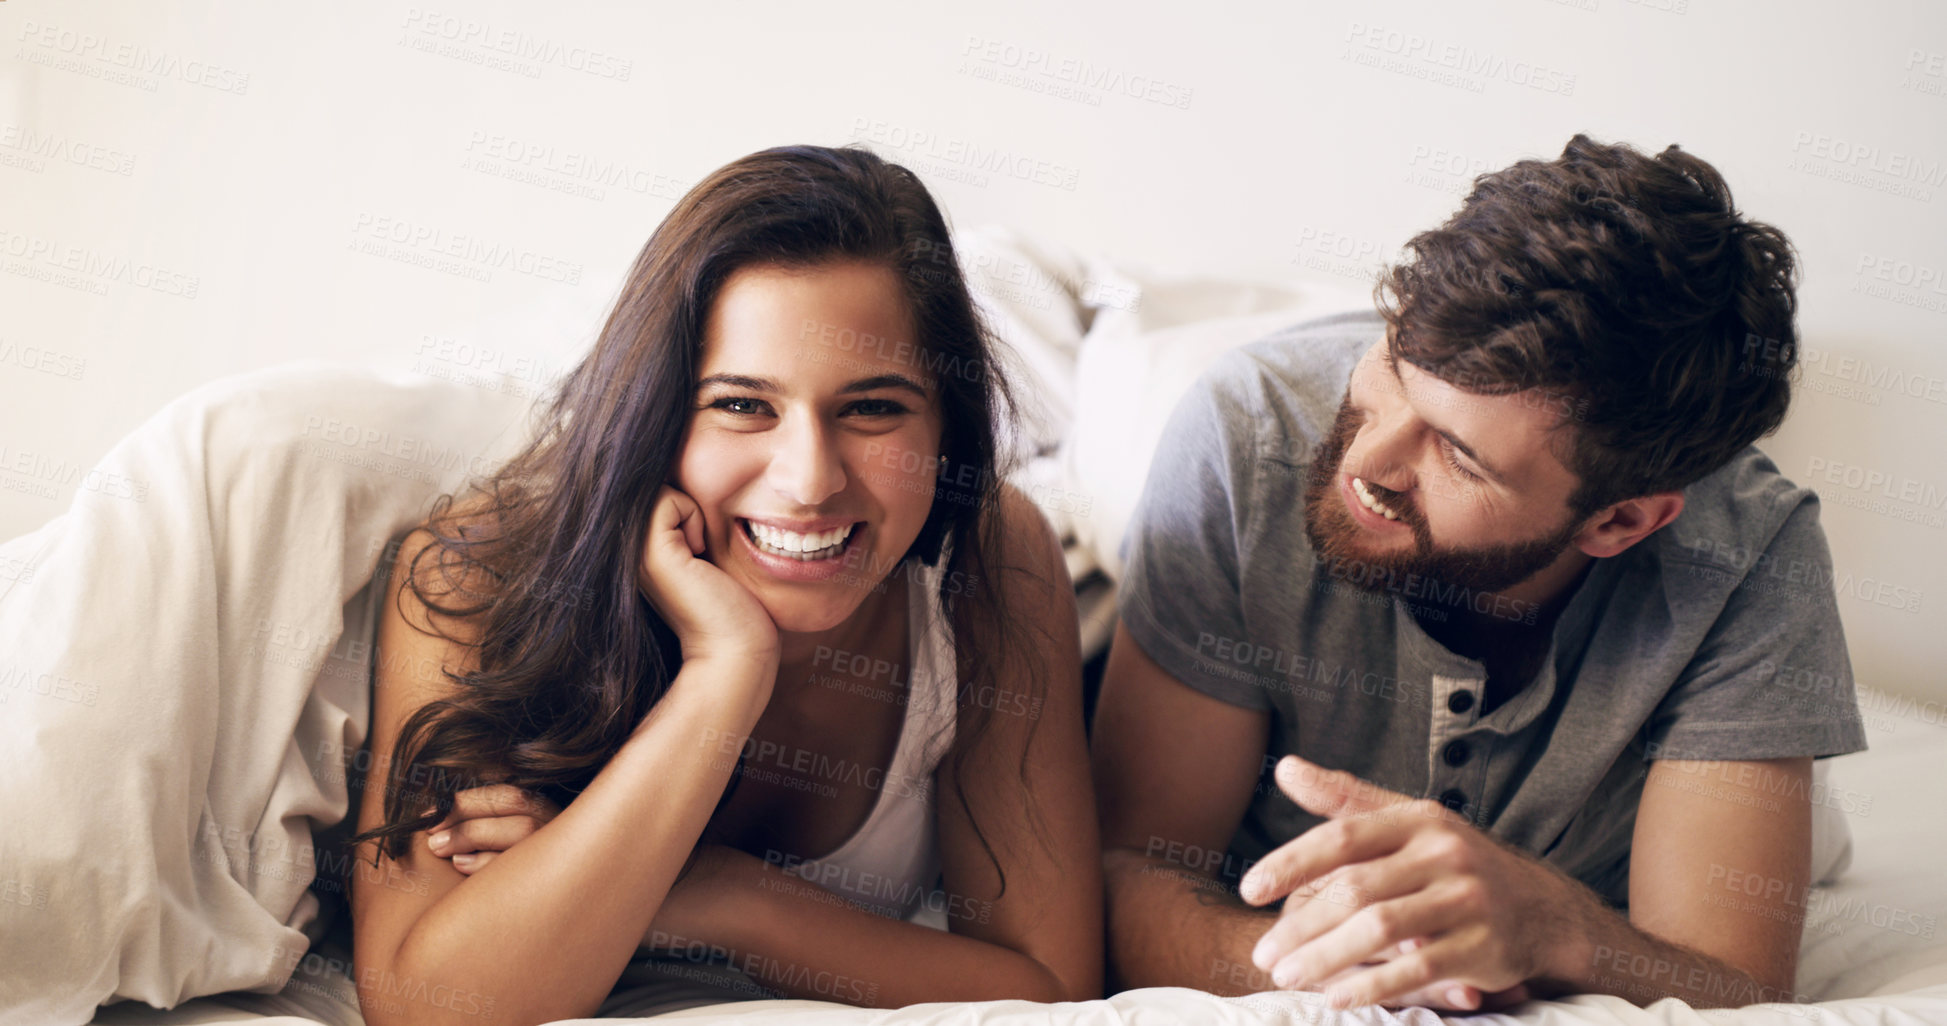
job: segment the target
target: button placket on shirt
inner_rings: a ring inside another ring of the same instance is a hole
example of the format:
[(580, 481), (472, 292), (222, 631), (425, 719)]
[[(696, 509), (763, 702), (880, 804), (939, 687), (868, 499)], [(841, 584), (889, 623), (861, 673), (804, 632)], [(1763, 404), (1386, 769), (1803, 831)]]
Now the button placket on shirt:
[(1480, 791), (1485, 781), (1480, 769), (1484, 762), (1479, 744), (1467, 737), (1478, 723), (1481, 691), (1484, 680), (1433, 674), (1430, 678), (1428, 773), (1429, 796), (1472, 819), (1482, 799)]

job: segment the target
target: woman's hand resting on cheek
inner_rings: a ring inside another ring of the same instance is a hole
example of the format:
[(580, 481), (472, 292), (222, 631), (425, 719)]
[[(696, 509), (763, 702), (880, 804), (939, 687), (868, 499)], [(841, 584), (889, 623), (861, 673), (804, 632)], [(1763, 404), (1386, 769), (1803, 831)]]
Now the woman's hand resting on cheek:
[(768, 612), (746, 588), (704, 557), (706, 524), (696, 501), (672, 487), (664, 486), (658, 494), (642, 553), (638, 582), (641, 591), (680, 639), (684, 661), (747, 660), (774, 672), (779, 646), (778, 631)]

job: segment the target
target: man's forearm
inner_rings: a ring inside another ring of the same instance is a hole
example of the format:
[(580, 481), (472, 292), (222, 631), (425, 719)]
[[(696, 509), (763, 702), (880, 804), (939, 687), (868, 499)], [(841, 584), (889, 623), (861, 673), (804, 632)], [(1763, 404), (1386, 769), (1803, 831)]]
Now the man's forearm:
[(1641, 1006), (1671, 996), (1698, 1008), (1737, 1007), (1756, 1003), (1804, 1001), (1806, 997), (1792, 993), (1791, 969), (1783, 979), (1766, 980), (1713, 957), (1644, 931), (1612, 908), (1588, 887), (1558, 871), (1553, 874), (1569, 906), (1562, 920), (1568, 929), (1556, 947), (1560, 955), (1531, 988), (1538, 993), (1600, 993), (1622, 997)]
[(1736, 1007), (1768, 1002), (1799, 1003), (1810, 999), (1792, 991), (1792, 980), (1766, 981), (1712, 957), (1645, 932), (1589, 894), (1593, 909), (1584, 909), (1582, 934), (1563, 948), (1564, 958), (1540, 984), (1538, 992), (1610, 993), (1642, 1006), (1670, 996), (1698, 1008)]
[(1131, 849), (1113, 848), (1104, 852), (1104, 877), (1107, 889), (1109, 967), (1111, 991), (1150, 986), (1179, 986), (1230, 996), (1276, 989), (1268, 974), (1251, 964), (1251, 950), (1276, 917), (1275, 910), (1259, 910), (1245, 905), (1216, 880), (1181, 865)]

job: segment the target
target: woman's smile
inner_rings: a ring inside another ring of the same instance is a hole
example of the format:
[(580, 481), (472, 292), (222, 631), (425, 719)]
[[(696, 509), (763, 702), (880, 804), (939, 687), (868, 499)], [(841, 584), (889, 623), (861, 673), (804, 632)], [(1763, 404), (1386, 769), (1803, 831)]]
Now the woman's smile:
[(741, 540), (741, 547), (758, 567), (774, 578), (795, 582), (814, 582), (828, 580), (856, 562), (851, 556), (862, 551), (871, 526), (865, 521), (828, 518), (815, 521), (792, 521), (780, 519), (736, 517), (734, 534)]

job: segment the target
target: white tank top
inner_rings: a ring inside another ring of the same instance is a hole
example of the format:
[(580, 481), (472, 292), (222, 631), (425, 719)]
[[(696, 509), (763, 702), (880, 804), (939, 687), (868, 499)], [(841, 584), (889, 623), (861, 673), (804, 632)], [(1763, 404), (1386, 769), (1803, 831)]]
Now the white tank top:
[[(933, 772), (954, 738), (958, 689), (952, 635), (938, 600), (939, 571), (917, 566), (909, 578), (909, 665), (906, 707), (899, 741), (866, 820), (850, 838), (824, 858), (793, 864), (784, 870), (888, 915), (945, 930), (948, 926), (943, 897), (934, 889), (940, 873), (936, 836)], [(598, 1013), (599, 1017), (643, 1017), (718, 1003), (772, 996), (754, 980), (719, 960), (692, 962), (639, 954), (632, 959)]]
[(908, 579), (909, 673), (905, 691), (905, 717), (895, 752), (877, 787), (876, 801), (863, 824), (849, 839), (823, 858), (791, 864), (785, 871), (855, 900), (886, 916), (912, 920), (927, 912), (940, 870), (936, 838), (934, 771), (954, 738), (958, 686), (952, 633), (938, 598), (939, 571), (915, 564)]

